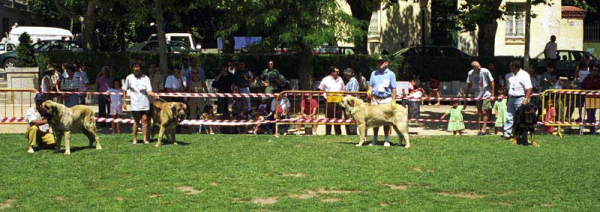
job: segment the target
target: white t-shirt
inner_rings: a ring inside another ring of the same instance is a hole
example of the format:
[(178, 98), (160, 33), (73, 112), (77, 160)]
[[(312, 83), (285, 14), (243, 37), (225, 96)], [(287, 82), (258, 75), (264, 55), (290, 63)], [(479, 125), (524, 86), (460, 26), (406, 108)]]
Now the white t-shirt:
[(473, 94), (474, 92), (474, 97), (479, 98), (483, 98), (490, 97), (491, 95), (491, 89), (492, 91), (491, 83), (494, 81), (492, 76), (489, 70), (485, 68), (481, 68), (479, 72), (478, 72), (474, 70), (469, 71), (468, 76), (466, 82), (472, 84), (471, 91)]
[[(327, 91), (336, 92), (345, 91), (345, 85), (342, 78), (341, 77), (337, 77), (337, 79), (334, 79), (331, 75), (324, 77), (320, 84), (318, 88), (323, 91)], [(324, 94), (323, 95), (326, 99), (326, 94)]]
[(84, 86), (80, 86), (79, 89), (79, 91), (87, 91), (87, 89), (85, 85), (89, 84), (89, 79), (86, 72), (82, 71), (78, 71), (74, 73), (74, 78), (81, 78), (82, 83), (83, 81)]
[(509, 96), (524, 96), (527, 89), (531, 89), (533, 87), (531, 83), (530, 75), (525, 71), (521, 68), (517, 73), (516, 75), (511, 72), (506, 75), (506, 82), (508, 82), (508, 88), (507, 86)]
[(579, 70), (578, 81), (579, 83), (583, 83), (584, 79), (590, 74), (589, 69), (589, 68), (585, 70)]
[(544, 51), (548, 58), (551, 59), (556, 59), (557, 57), (557, 43), (553, 42), (548, 42), (545, 47)]
[[(173, 75), (169, 75), (166, 80), (165, 86), (164, 86), (165, 88), (176, 89), (180, 89), (180, 86), (179, 79), (178, 79)], [(187, 87), (187, 81), (186, 77), (183, 76), (183, 73), (181, 77), (183, 82), (184, 87)]]
[(118, 93), (122, 92), (122, 89), (119, 89), (111, 88), (106, 92), (111, 93), (110, 96), (111, 103), (110, 104), (111, 107), (122, 106), (123, 102), (122, 101), (122, 95), (118, 94), (114, 94), (114, 93)]
[[(26, 119), (27, 123), (30, 123), (35, 120), (42, 120), (42, 117), (35, 107), (31, 107), (26, 113)], [(50, 128), (48, 123), (43, 125), (39, 125), (38, 128), (40, 131), (44, 132), (48, 132)]]
[(152, 90), (150, 79), (146, 75), (142, 75), (139, 79), (134, 74), (130, 74), (126, 79), (122, 87), (127, 93), (130, 97), (131, 111), (145, 111), (150, 109), (149, 105), (149, 101), (148, 92), (151, 92)]

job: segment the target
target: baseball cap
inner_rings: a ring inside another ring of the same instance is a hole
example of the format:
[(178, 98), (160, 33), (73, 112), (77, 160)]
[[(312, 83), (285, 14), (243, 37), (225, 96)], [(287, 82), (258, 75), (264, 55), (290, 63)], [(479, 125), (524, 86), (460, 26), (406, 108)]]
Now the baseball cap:
[(44, 94), (39, 93), (35, 95), (34, 99), (36, 102), (45, 101), (45, 99), (43, 95)]

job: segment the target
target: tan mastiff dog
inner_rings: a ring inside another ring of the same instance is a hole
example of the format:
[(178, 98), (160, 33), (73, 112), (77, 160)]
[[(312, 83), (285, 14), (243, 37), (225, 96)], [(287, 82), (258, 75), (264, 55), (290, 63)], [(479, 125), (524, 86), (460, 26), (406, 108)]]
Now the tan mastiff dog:
[(89, 146), (92, 147), (95, 140), (96, 143), (96, 149), (102, 149), (97, 135), (96, 134), (96, 123), (93, 109), (91, 107), (84, 105), (77, 105), (71, 108), (66, 107), (62, 104), (48, 100), (43, 103), (42, 102), (40, 114), (49, 120), (49, 123), (54, 133), (56, 142), (56, 150), (59, 151), (61, 147), (61, 142), (63, 135), (65, 138), (65, 155), (70, 155), (70, 144), (71, 132), (81, 132), (87, 136), (89, 140)]
[(405, 148), (409, 148), (410, 144), (408, 132), (408, 112), (406, 108), (400, 105), (394, 110), (391, 105), (371, 105), (363, 102), (362, 100), (352, 96), (345, 96), (339, 104), (343, 109), (344, 107), (346, 113), (349, 117), (353, 118), (358, 129), (357, 131), (361, 141), (355, 146), (361, 146), (365, 142), (367, 129), (384, 126), (387, 125), (392, 126), (400, 138), (399, 143), (401, 146), (403, 138), (406, 142)]
[(166, 131), (167, 139), (168, 141), (173, 143), (173, 144), (177, 145), (175, 137), (175, 130), (178, 124), (186, 117), (187, 105), (183, 103), (177, 102), (153, 102), (151, 106), (152, 121), (150, 138), (154, 137), (153, 136), (155, 131), (154, 129), (157, 124), (160, 128), (159, 133), (156, 145), (158, 147), (162, 145), (162, 138)]

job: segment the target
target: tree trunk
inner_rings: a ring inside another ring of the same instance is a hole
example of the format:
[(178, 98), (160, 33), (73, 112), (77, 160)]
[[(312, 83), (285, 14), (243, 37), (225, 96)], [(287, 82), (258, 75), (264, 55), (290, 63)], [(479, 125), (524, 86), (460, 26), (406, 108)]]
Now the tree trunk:
[(303, 45), (302, 45), (299, 53), (300, 57), (299, 71), (298, 76), (299, 74), (299, 89), (302, 90), (313, 90), (313, 68), (314, 70), (313, 62), (313, 58), (312, 49)]
[(492, 23), (480, 24), (478, 24), (479, 29), (478, 34), (478, 47), (479, 57), (494, 57), (495, 51), (495, 38), (496, 32), (498, 25), (497, 21), (493, 21)]
[(223, 42), (224, 46), (223, 52), (226, 53), (232, 54), (235, 53), (235, 40), (233, 34), (231, 34), (225, 38)]
[(156, 15), (155, 13), (155, 18), (157, 21), (158, 34), (157, 32), (158, 38), (159, 48), (158, 48), (160, 72), (164, 73), (168, 70), (167, 55), (167, 47), (165, 31), (165, 25), (164, 21), (162, 4), (162, 0), (154, 0)]
[(90, 19), (86, 17), (82, 23), (82, 27), (83, 39), (85, 48), (84, 49), (85, 51), (90, 50), (94, 50), (95, 48), (94, 42), (92, 41), (94, 33), (95, 33), (95, 20)]
[[(360, 29), (365, 32), (367, 32), (372, 13), (372, 5), (371, 1), (357, 0), (347, 0), (348, 5), (349, 4), (353, 17), (362, 22), (364, 22), (360, 25)], [(354, 45), (359, 54), (368, 54), (367, 33), (364, 33), (363, 35), (359, 35), (354, 37)]]
[(526, 3), (526, 9), (525, 36), (525, 45), (524, 60), (523, 67), (527, 68), (528, 70), (529, 66), (529, 60), (530, 54), (529, 56), (530, 48), (530, 33), (531, 13), (531, 0), (527, 0)]

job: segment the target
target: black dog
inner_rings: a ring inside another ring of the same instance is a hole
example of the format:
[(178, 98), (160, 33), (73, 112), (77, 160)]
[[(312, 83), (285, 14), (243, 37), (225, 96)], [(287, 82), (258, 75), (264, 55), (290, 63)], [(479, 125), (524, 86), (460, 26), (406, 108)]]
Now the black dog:
[(537, 123), (538, 119), (536, 114), (537, 107), (533, 104), (529, 103), (521, 106), (517, 109), (516, 115), (514, 117), (512, 131), (512, 145), (521, 144), (526, 145), (528, 144), (527, 137), (528, 131), (531, 136), (532, 145), (539, 148), (539, 144), (535, 141), (535, 130)]

